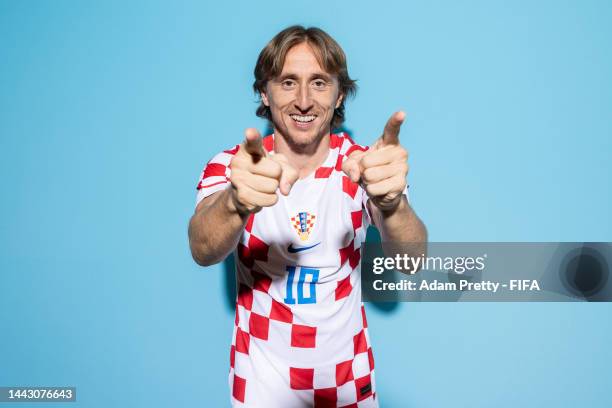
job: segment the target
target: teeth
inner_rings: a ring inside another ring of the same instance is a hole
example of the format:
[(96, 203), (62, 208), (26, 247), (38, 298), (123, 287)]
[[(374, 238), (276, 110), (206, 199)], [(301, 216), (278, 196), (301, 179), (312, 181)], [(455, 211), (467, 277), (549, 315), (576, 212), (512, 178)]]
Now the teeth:
[(293, 114), (289, 116), (291, 117), (291, 118), (299, 122), (305, 123), (313, 121), (316, 117), (315, 115), (299, 115)]

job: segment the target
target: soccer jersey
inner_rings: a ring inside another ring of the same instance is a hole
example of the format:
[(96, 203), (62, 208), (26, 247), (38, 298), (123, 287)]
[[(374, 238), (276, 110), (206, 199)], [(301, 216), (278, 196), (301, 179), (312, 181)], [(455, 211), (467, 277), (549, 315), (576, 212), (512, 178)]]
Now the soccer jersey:
[[(236, 312), (230, 354), (229, 381), (232, 405), (240, 407), (378, 407), (374, 377), (374, 362), (364, 307), (361, 298), (360, 255), (370, 217), (366, 210), (367, 194), (341, 171), (342, 161), (353, 151), (367, 149), (354, 143), (347, 134), (330, 134), (329, 153), (324, 163), (306, 178), (296, 181), (288, 197), (278, 193), (278, 202), (249, 217), (235, 252), (237, 288)], [(229, 164), (239, 145), (215, 156), (205, 167), (198, 185), (197, 201), (229, 186), (231, 177)], [(274, 134), (263, 138), (263, 146), (270, 154), (274, 154)]]

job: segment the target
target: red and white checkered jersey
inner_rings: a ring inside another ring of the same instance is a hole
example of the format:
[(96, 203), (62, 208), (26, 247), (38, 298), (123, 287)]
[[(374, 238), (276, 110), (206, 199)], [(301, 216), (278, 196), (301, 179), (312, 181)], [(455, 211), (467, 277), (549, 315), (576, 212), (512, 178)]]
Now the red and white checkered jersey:
[[(296, 182), (288, 197), (280, 194), (276, 204), (250, 216), (235, 252), (238, 291), (234, 332), (231, 346), (229, 379), (232, 405), (239, 407), (378, 407), (374, 377), (374, 363), (365, 312), (361, 298), (360, 255), (370, 218), (365, 207), (367, 196), (360, 186), (352, 182), (340, 169), (344, 158), (354, 150), (367, 150), (362, 146), (355, 144), (347, 134), (330, 134), (330, 149), (326, 161), (309, 176)], [(231, 176), (229, 164), (239, 145), (215, 156), (205, 167), (198, 185), (197, 201), (228, 187)], [(263, 146), (270, 154), (274, 154), (274, 134), (263, 138)]]

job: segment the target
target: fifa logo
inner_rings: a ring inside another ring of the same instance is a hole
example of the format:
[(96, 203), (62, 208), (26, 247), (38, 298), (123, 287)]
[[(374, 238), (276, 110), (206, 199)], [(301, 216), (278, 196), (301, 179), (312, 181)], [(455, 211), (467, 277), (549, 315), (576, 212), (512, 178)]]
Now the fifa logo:
[(302, 241), (307, 241), (314, 226), (316, 215), (306, 212), (300, 212), (291, 218), (291, 223), (293, 227)]

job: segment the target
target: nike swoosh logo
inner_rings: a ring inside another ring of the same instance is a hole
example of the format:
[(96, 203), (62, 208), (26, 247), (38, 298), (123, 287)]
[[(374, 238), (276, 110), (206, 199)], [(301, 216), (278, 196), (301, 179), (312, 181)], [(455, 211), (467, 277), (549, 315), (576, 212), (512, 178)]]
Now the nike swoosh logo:
[(304, 247), (294, 247), (291, 243), (288, 247), (288, 252), (291, 253), (295, 253), (307, 250), (315, 247), (320, 244), (320, 242), (318, 243), (310, 246)]

